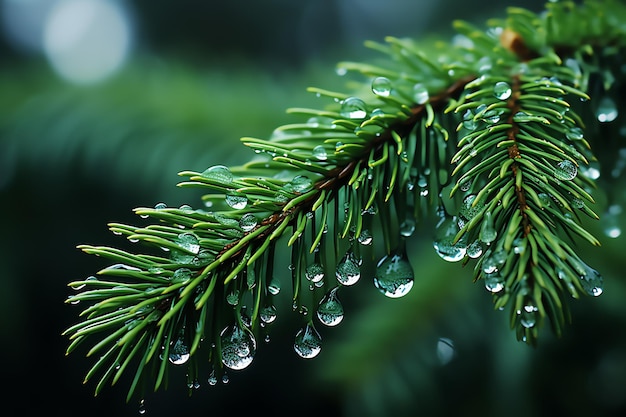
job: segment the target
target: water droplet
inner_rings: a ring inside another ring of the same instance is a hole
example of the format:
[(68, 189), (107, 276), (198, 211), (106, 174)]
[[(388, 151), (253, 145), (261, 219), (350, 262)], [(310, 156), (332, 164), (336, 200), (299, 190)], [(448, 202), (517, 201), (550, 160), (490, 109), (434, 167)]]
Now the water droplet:
[(317, 317), (321, 323), (327, 326), (336, 326), (343, 320), (344, 314), (344, 310), (342, 305), (337, 296), (337, 292), (340, 287), (335, 287), (328, 292), (319, 303), (317, 310)]
[(255, 228), (257, 225), (258, 221), (256, 217), (256, 216), (251, 213), (245, 213), (241, 218), (239, 222), (239, 226), (243, 231), (248, 232)]
[(277, 316), (276, 308), (273, 304), (268, 306), (264, 307), (260, 310), (260, 318), (263, 323), (268, 324), (274, 322)]
[(351, 251), (348, 251), (344, 257), (340, 261), (336, 269), (336, 277), (337, 281), (346, 286), (354, 285), (360, 278), (360, 269), (359, 264), (354, 255)]
[(483, 252), (483, 248), (482, 244), (483, 243), (478, 240), (476, 240), (468, 246), (466, 252), (469, 257), (473, 259), (475, 259), (481, 256)]
[(555, 168), (554, 175), (556, 179), (560, 180), (567, 181), (571, 180), (575, 178), (577, 174), (577, 166), (572, 162), (568, 160), (564, 160), (559, 162)]
[(305, 273), (306, 278), (313, 283), (316, 283), (322, 281), (325, 275), (324, 269), (322, 265), (318, 263), (313, 263), (306, 268)]
[(502, 100), (506, 100), (510, 98), (512, 94), (512, 90), (509, 84), (505, 82), (501, 81), (495, 84), (494, 89), (494, 95), (497, 99)]
[(622, 212), (622, 207), (617, 204), (612, 204), (605, 213), (602, 217), (603, 228), (605, 235), (611, 238), (618, 238), (621, 234), (620, 216)]
[(514, 239), (513, 244), (513, 250), (515, 254), (522, 254), (526, 251), (527, 240), (519, 237)]
[(294, 344), (294, 351), (301, 357), (307, 359), (313, 358), (319, 354), (321, 350), (321, 337), (311, 322), (309, 322), (296, 333)]
[(603, 278), (601, 274), (596, 270), (585, 264), (581, 261), (582, 266), (584, 269), (584, 273), (580, 275), (581, 282), (584, 289), (588, 294), (594, 296), (598, 296), (602, 294), (603, 290)]
[(499, 272), (492, 272), (494, 273), (489, 273), (484, 276), (484, 283), (485, 287), (489, 292), (494, 293), (499, 292), (504, 289), (504, 280), (502, 276), (501, 276)]
[(234, 177), (229, 168), (223, 165), (216, 165), (211, 167), (204, 171), (201, 175), (206, 178), (207, 178), (224, 183), (231, 183)]
[(270, 282), (267, 288), (271, 295), (277, 295), (280, 291), (281, 290), (280, 281), (275, 277), (273, 277)]
[(407, 294), (413, 286), (414, 280), (414, 271), (409, 261), (404, 247), (401, 247), (380, 259), (377, 266), (374, 278), (374, 285), (381, 293), (391, 298), (398, 298)]
[(478, 125), (477, 121), (474, 120), (474, 115), (470, 109), (468, 109), (464, 114), (463, 120), (462, 124), (464, 128), (470, 131), (472, 131), (476, 129)]
[(168, 357), (169, 362), (176, 365), (181, 365), (187, 362), (190, 356), (189, 350), (182, 339), (178, 339), (170, 349)]
[(256, 341), (251, 331), (245, 328), (235, 325), (224, 328), (220, 335), (222, 348), (222, 363), (227, 367), (231, 369), (238, 370), (246, 368), (253, 360), (256, 350)]
[(437, 357), (441, 365), (445, 365), (453, 359), (455, 355), (455, 351), (454, 344), (452, 340), (448, 338), (443, 337), (438, 339), (436, 347), (436, 351)]
[(167, 205), (165, 203), (161, 202), (159, 203), (157, 203), (154, 208), (157, 210), (167, 209)]
[(226, 299), (227, 303), (233, 306), (236, 306), (239, 302), (239, 291), (237, 290), (235, 290), (226, 295)]
[(292, 179), (293, 180), (284, 187), (288, 190), (297, 193), (305, 193), (309, 191), (313, 188), (313, 181), (308, 177), (303, 175), (299, 175)]
[(401, 224), (399, 230), (400, 234), (404, 237), (411, 237), (415, 231), (416, 227), (416, 223), (415, 219), (411, 216), (407, 216), (407, 217)]
[(531, 328), (536, 325), (538, 308), (534, 305), (528, 302), (522, 309), (517, 311), (517, 313), (520, 317), (520, 323), (523, 327), (527, 328)]
[(321, 161), (326, 161), (328, 156), (327, 153), (326, 148), (322, 145), (318, 145), (313, 148), (312, 153), (315, 158)]
[(145, 401), (144, 399), (141, 399), (139, 403), (139, 407), (138, 412), (141, 416), (142, 415), (146, 414)]
[(239, 195), (233, 194), (228, 194), (225, 199), (227, 204), (232, 208), (236, 210), (240, 210), (245, 208), (247, 205), (248, 201), (247, 197)]
[(574, 127), (569, 129), (566, 133), (566, 137), (570, 140), (574, 141), (581, 140), (584, 138), (584, 134), (582, 130), (578, 127)]
[(429, 93), (426, 87), (421, 83), (418, 83), (414, 85), (413, 90), (413, 97), (416, 103), (420, 105), (425, 104), (429, 99)]
[(343, 117), (351, 119), (364, 119), (367, 115), (366, 105), (363, 100), (356, 97), (349, 97), (342, 102), (340, 114)]
[(172, 283), (182, 283), (187, 281), (191, 279), (192, 275), (192, 273), (190, 269), (184, 268), (178, 268), (173, 274), (171, 279)]
[(458, 225), (458, 220), (456, 216), (449, 216), (447, 215), (441, 219), (436, 228), (435, 234), (435, 238), (433, 242), (433, 246), (440, 257), (449, 262), (456, 262), (461, 260), (466, 256), (467, 246), (463, 239), (457, 242), (454, 242), (455, 237), (459, 230)]
[(497, 235), (497, 231), (494, 226), (494, 223), (492, 217), (491, 212), (486, 212), (483, 217), (479, 234), (479, 239), (483, 242), (487, 244), (491, 243), (496, 239)]
[(390, 95), (392, 88), (392, 83), (388, 78), (384, 77), (376, 77), (372, 82), (372, 91), (375, 95), (383, 97), (387, 97)]
[(209, 385), (214, 386), (216, 385), (218, 381), (215, 371), (212, 371), (209, 376), (208, 379), (208, 381)]
[(369, 230), (362, 230), (357, 240), (360, 244), (364, 246), (368, 246), (372, 244), (373, 238)]
[(612, 122), (617, 118), (618, 114), (618, 110), (616, 105), (613, 99), (609, 97), (603, 97), (598, 104), (598, 107), (596, 111), (596, 116), (599, 122), (604, 123)]

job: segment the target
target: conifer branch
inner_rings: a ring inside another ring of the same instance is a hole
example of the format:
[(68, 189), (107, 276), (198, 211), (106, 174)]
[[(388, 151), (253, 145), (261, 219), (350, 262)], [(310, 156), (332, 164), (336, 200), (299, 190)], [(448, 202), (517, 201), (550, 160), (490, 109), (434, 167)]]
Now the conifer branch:
[[(310, 87), (309, 91), (328, 103), (323, 109), (293, 108), (287, 111), (301, 120), (279, 127), (269, 139), (243, 138), (242, 143), (259, 155), (238, 168), (215, 165), (202, 172), (182, 171), (180, 186), (205, 190), (203, 209), (158, 205), (134, 210), (146, 223), (138, 226), (110, 223), (111, 231), (141, 245), (145, 252), (135, 253), (109, 247), (81, 245), (83, 251), (115, 262), (89, 278), (69, 284), (80, 291), (67, 302), (85, 304), (81, 322), (64, 331), (71, 341), (68, 354), (88, 340), (95, 340), (86, 355), (101, 355), (85, 379), (98, 378), (96, 394), (108, 383), (115, 384), (124, 372), (136, 371), (127, 398), (164, 387), (170, 364), (187, 366), (188, 384), (193, 387), (201, 373), (197, 351), (207, 348), (213, 384), (229, 369), (241, 370), (253, 362), (258, 340), (266, 336), (276, 316), (275, 299), (286, 281), (275, 259), (277, 251), (288, 249), (293, 308), (302, 315), (302, 329), (295, 335), (294, 350), (305, 359), (317, 356), (322, 344), (316, 325), (336, 326), (344, 316), (338, 292), (357, 283), (363, 273), (371, 275), (378, 291), (391, 298), (402, 297), (411, 290), (414, 275), (404, 245), (418, 224), (434, 214), (440, 219), (433, 245), (438, 255), (449, 262), (474, 263), (473, 278), (492, 292), (495, 309), (510, 308), (510, 322), (519, 339), (534, 345), (545, 320), (559, 336), (569, 319), (568, 298), (602, 293), (602, 276), (583, 261), (574, 248), (581, 242), (597, 246), (601, 242), (585, 228), (582, 218), (600, 218), (588, 205), (594, 204), (593, 191), (598, 182), (587, 167), (596, 160), (591, 145), (599, 139), (587, 134), (589, 124), (597, 123), (586, 108), (599, 83), (606, 92), (617, 85), (594, 75), (607, 73), (615, 62), (605, 58), (624, 48), (626, 8), (618, 2), (607, 0), (574, 5), (570, 2), (547, 3), (545, 15), (512, 7), (505, 21), (490, 20), (487, 31), (456, 21), (454, 27), (463, 40), (460, 44), (436, 44), (427, 49), (410, 40), (390, 37), (383, 43), (366, 43), (386, 57), (385, 66), (342, 61), (340, 68), (366, 79), (348, 94)], [(374, 272), (362, 270), (364, 253), (374, 244), (385, 251)]]

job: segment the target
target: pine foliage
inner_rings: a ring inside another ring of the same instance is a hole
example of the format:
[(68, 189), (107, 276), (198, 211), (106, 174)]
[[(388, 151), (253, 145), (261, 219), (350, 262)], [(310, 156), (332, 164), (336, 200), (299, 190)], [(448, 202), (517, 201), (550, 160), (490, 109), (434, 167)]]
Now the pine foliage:
[[(581, 255), (586, 245), (601, 245), (584, 225), (599, 218), (593, 209), (595, 188), (605, 185), (599, 177), (604, 161), (614, 157), (618, 144), (601, 134), (617, 114), (615, 101), (620, 99), (626, 28), (626, 7), (615, 0), (591, 0), (579, 5), (569, 2), (550, 2), (542, 14), (510, 7), (506, 18), (487, 21), (486, 29), (456, 21), (454, 40), (421, 44), (415, 40), (389, 37), (382, 43), (366, 43), (383, 56), (380, 63), (342, 62), (339, 70), (355, 76), (348, 93), (309, 88), (319, 99), (321, 108), (290, 108), (295, 123), (279, 126), (268, 139), (245, 137), (241, 142), (253, 152), (249, 163), (237, 167), (214, 165), (202, 172), (183, 171), (180, 186), (204, 190), (201, 208), (164, 206), (137, 208), (138, 225), (110, 223), (111, 231), (135, 243), (134, 252), (111, 247), (80, 245), (84, 252), (105, 258), (112, 263), (90, 278), (69, 284), (79, 291), (66, 301), (83, 307), (81, 321), (64, 331), (71, 341), (68, 353), (88, 343), (87, 354), (98, 358), (84, 380), (96, 380), (96, 394), (126, 373), (134, 375), (127, 398), (166, 386), (170, 366), (186, 366), (188, 382), (196, 381), (208, 357), (212, 381), (218, 381), (226, 370), (247, 368), (276, 316), (276, 300), (290, 288), (294, 311), (303, 315), (303, 327), (294, 338), (294, 350), (304, 358), (316, 357), (322, 346), (316, 326), (339, 324), (344, 313), (337, 291), (361, 281), (361, 274), (373, 278), (377, 290), (392, 298), (404, 296), (413, 286), (414, 273), (406, 252), (406, 242), (419, 224), (437, 218), (434, 248), (443, 259), (471, 267), (473, 280), (491, 291), (495, 309), (508, 309), (511, 327), (519, 340), (534, 345), (545, 322), (559, 336), (569, 320), (569, 298), (602, 294), (602, 277)], [(373, 272), (363, 268), (364, 257), (372, 256), (374, 246), (385, 252)], [(286, 249), (289, 268), (277, 264)]]

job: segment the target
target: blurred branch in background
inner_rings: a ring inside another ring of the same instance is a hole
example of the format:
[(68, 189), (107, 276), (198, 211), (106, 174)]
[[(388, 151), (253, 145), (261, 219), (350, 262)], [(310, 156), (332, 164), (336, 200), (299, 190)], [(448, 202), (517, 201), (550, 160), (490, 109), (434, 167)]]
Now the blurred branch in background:
[[(76, 251), (76, 244), (114, 242), (104, 224), (132, 218), (131, 208), (165, 202), (170, 205), (199, 204), (198, 196), (175, 187), (179, 170), (200, 170), (217, 163), (234, 165), (251, 159), (237, 139), (245, 135), (268, 136), (275, 127), (289, 121), (285, 108), (306, 105), (312, 99), (304, 89), (310, 85), (331, 89), (343, 81), (333, 73), (335, 61), (364, 57), (363, 41), (387, 36), (416, 36), (431, 32), (446, 33), (453, 19), (479, 20), (501, 14), (510, 2), (493, 1), (476, 11), (476, 4), (457, 1), (239, 1), (218, 3), (190, 1), (2, 0), (3, 37), (0, 46), (0, 214), (2, 220), (0, 309), (3, 355), (12, 359), (4, 371), (10, 388), (2, 406), (6, 411), (21, 408), (26, 400), (31, 411), (62, 412), (66, 415), (136, 415), (138, 409), (123, 404), (124, 386), (93, 399), (92, 388), (78, 385), (86, 370), (64, 359), (65, 342), (59, 334), (74, 319), (65, 305), (66, 283), (94, 271), (94, 260)], [(171, 386), (167, 398), (146, 398), (148, 415), (192, 415), (213, 408), (218, 416), (239, 407), (278, 413), (287, 411), (305, 415), (383, 416), (468, 414), (473, 415), (619, 415), (626, 410), (626, 309), (623, 304), (623, 234), (609, 240), (595, 253), (607, 284), (600, 303), (584, 299), (573, 306), (574, 323), (561, 340), (546, 337), (536, 350), (517, 343), (503, 326), (488, 323), (503, 320), (456, 265), (447, 264), (435, 255), (430, 245), (432, 230), (425, 226), (418, 231), (424, 238), (411, 249), (411, 262), (417, 269), (413, 292), (403, 300), (382, 299), (366, 286), (341, 295), (347, 317), (339, 327), (324, 332), (325, 352), (313, 361), (298, 359), (291, 348), (296, 322), (275, 323), (271, 344), (260, 347), (256, 361), (243, 377), (233, 373), (230, 384), (211, 387), (201, 380), (203, 393), (186, 399), (187, 386)], [(544, 2), (524, 2), (523, 7), (540, 7)]]

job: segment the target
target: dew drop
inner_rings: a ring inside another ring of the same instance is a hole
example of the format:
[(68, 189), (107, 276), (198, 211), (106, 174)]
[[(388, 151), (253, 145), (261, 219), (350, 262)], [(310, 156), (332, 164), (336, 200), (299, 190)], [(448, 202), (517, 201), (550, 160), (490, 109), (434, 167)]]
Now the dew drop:
[(256, 216), (251, 213), (245, 213), (241, 218), (239, 222), (239, 226), (243, 231), (248, 232), (255, 228), (257, 225), (258, 221), (256, 217)]
[(445, 365), (453, 359), (455, 355), (455, 349), (454, 344), (452, 340), (448, 338), (443, 337), (438, 339), (436, 347), (436, 351), (437, 357), (441, 365)]
[(555, 168), (554, 175), (556, 179), (560, 180), (567, 181), (571, 180), (575, 178), (577, 174), (577, 166), (572, 162), (568, 160), (564, 160), (559, 162)]
[(294, 344), (294, 350), (302, 358), (308, 359), (316, 357), (321, 352), (321, 337), (311, 322), (309, 322), (296, 333)]
[(168, 357), (169, 362), (176, 365), (181, 365), (187, 362), (190, 356), (189, 350), (182, 339), (178, 339), (171, 348)]
[(373, 238), (369, 230), (362, 230), (357, 240), (361, 245), (365, 246), (369, 246), (373, 243)]
[(429, 93), (426, 87), (421, 83), (418, 83), (414, 85), (413, 90), (413, 97), (416, 103), (420, 105), (427, 103), (429, 99)]
[(532, 304), (528, 303), (521, 309), (516, 312), (520, 317), (520, 323), (523, 327), (527, 328), (531, 328), (536, 325), (538, 308)]
[(388, 78), (384, 77), (376, 77), (372, 82), (372, 92), (376, 95), (382, 97), (387, 97), (390, 95), (392, 88), (392, 83)]
[(582, 140), (584, 137), (583, 130), (578, 127), (573, 127), (566, 132), (566, 136), (568, 139), (573, 141)]
[(234, 177), (229, 168), (223, 165), (216, 165), (211, 167), (204, 171), (201, 175), (206, 178), (207, 178), (224, 183), (231, 183)]
[(497, 231), (495, 227), (494, 228), (494, 223), (492, 217), (491, 212), (486, 212), (483, 217), (479, 234), (479, 238), (483, 243), (490, 244), (496, 239), (497, 235)]
[(266, 324), (269, 324), (275, 321), (277, 314), (276, 307), (273, 305), (268, 305), (270, 306), (263, 307), (260, 311), (259, 315), (262, 322)]
[(286, 185), (286, 189), (293, 192), (298, 193), (305, 193), (309, 191), (313, 188), (313, 181), (308, 177), (303, 175), (299, 175), (292, 179), (292, 181)]
[(252, 333), (247, 329), (236, 325), (224, 328), (220, 335), (222, 348), (222, 363), (227, 367), (231, 369), (238, 370), (246, 368), (253, 361), (256, 350), (256, 341)]
[(495, 84), (494, 89), (494, 95), (497, 99), (502, 100), (506, 100), (510, 98), (512, 94), (512, 90), (509, 84), (505, 82), (501, 81)]
[(268, 292), (272, 295), (276, 295), (280, 292), (281, 288), (279, 280), (275, 277), (273, 277), (270, 282), (268, 286)]
[(489, 273), (484, 276), (484, 283), (485, 287), (489, 292), (494, 293), (498, 293), (504, 289), (504, 280), (502, 276), (501, 276), (499, 272), (492, 272), (494, 273)]
[(459, 230), (458, 225), (458, 220), (456, 216), (449, 216), (447, 215), (441, 219), (436, 228), (435, 233), (435, 238), (433, 242), (433, 246), (437, 254), (443, 259), (449, 262), (456, 262), (462, 260), (465, 256), (468, 248), (462, 238), (459, 242), (453, 242)]
[(323, 145), (318, 145), (313, 148), (312, 153), (315, 158), (321, 161), (326, 161), (328, 157), (326, 149)]
[(305, 273), (306, 278), (313, 283), (316, 283), (322, 281), (325, 275), (324, 269), (322, 265), (318, 263), (313, 263), (306, 268)]
[(469, 257), (473, 259), (475, 259), (481, 256), (483, 252), (483, 246), (479, 239), (468, 245), (466, 252)]
[(335, 287), (328, 292), (322, 299), (319, 304), (316, 312), (318, 318), (321, 323), (327, 326), (336, 326), (343, 320), (344, 314), (344, 310), (342, 305), (337, 296), (337, 292), (340, 287)]
[(366, 105), (363, 100), (356, 97), (347, 97), (342, 103), (340, 112), (341, 116), (350, 119), (364, 119), (367, 115)]
[(167, 205), (165, 203), (161, 202), (159, 203), (157, 203), (154, 208), (157, 210), (167, 209)]
[(384, 295), (391, 298), (397, 298), (402, 297), (410, 291), (414, 283), (414, 270), (410, 263), (405, 250), (404, 245), (401, 247), (380, 259), (377, 266), (374, 278), (374, 285)]
[(596, 297), (602, 294), (603, 290), (603, 278), (601, 274), (596, 270), (585, 264), (581, 262), (584, 269), (584, 273), (580, 275), (581, 283), (584, 289), (588, 294)]
[(240, 210), (245, 208), (247, 205), (248, 201), (247, 197), (239, 195), (233, 194), (228, 194), (225, 199), (227, 204), (232, 208), (236, 210)]
[(348, 251), (340, 261), (336, 269), (336, 277), (337, 281), (343, 285), (348, 286), (354, 285), (360, 278), (360, 269), (359, 264), (354, 255), (351, 251)]

